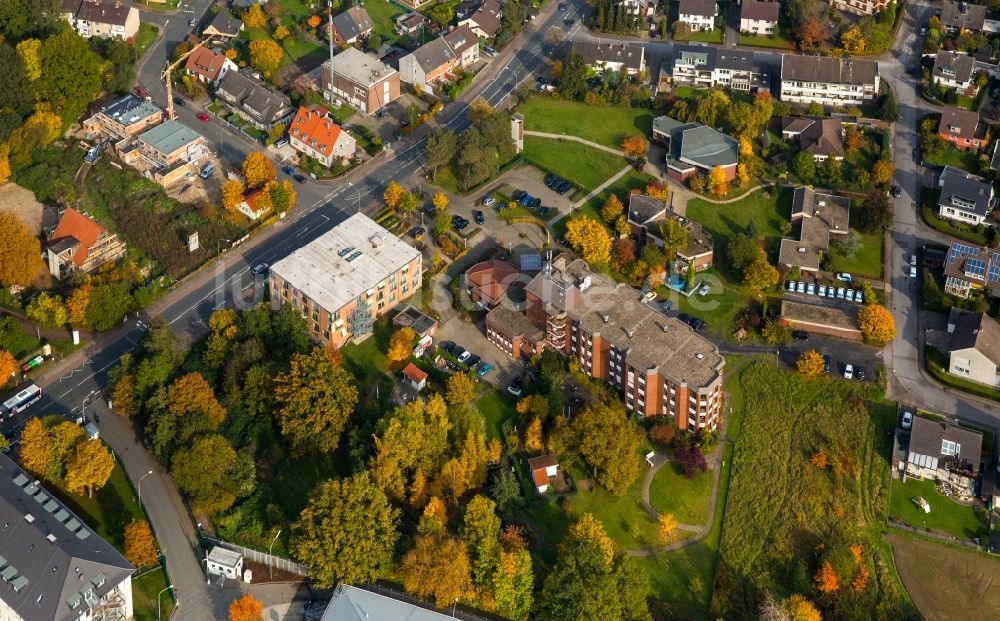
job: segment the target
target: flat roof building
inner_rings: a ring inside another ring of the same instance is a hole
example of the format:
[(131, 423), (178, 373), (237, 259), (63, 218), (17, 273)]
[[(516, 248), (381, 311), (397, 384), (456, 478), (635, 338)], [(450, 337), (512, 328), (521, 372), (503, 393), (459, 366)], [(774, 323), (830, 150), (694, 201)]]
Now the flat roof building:
[(422, 266), (421, 253), (361, 213), (352, 216), (315, 240), (275, 263), (270, 269), (270, 288), (273, 306), (279, 307), (289, 304), (302, 311), (307, 318), (314, 339), (337, 348), (352, 340), (359, 343), (370, 335), (374, 319), (383, 315), (420, 289)]
[(352, 47), (348, 47), (322, 65), (321, 78), (323, 94), (330, 101), (340, 101), (366, 114), (373, 114), (396, 99), (400, 96), (400, 77), (399, 72), (383, 63), (378, 59)]
[(860, 105), (875, 99), (879, 93), (880, 85), (878, 63), (873, 60), (848, 57), (830, 57), (787, 54), (781, 56), (780, 99), (795, 103), (818, 103), (822, 105), (839, 107)]
[(90, 118), (85, 121), (83, 125), (85, 132), (92, 134), (103, 134), (116, 141), (131, 137), (161, 122), (163, 118), (163, 111), (157, 106), (133, 94), (128, 94), (104, 107)]

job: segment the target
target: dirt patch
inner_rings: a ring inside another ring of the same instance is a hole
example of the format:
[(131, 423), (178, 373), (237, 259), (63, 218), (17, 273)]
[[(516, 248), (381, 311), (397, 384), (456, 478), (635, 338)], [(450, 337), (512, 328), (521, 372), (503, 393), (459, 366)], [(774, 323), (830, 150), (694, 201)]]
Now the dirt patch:
[(1000, 618), (1000, 589), (996, 588), (1000, 580), (1000, 562), (973, 552), (910, 537), (891, 535), (885, 538), (891, 545), (897, 571), (914, 604), (927, 621), (939, 621), (967, 619), (972, 610), (978, 618)]
[(7, 213), (12, 213), (20, 219), (34, 236), (38, 236), (41, 232), (43, 211), (43, 205), (37, 201), (33, 192), (12, 182), (0, 184), (0, 212)]

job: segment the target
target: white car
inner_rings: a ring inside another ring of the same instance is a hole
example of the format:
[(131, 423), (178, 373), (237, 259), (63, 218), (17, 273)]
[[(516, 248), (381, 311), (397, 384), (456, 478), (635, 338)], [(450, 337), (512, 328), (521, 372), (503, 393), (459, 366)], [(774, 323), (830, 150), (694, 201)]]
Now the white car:
[(837, 299), (844, 299), (845, 297), (845, 288), (841, 287), (839, 287), (838, 286), (836, 295)]
[(847, 364), (844, 371), (844, 379), (853, 379), (854, 373), (854, 369), (852, 364)]
[(845, 299), (849, 301), (854, 301), (854, 290), (848, 289), (845, 293)]
[(800, 293), (804, 293), (805, 291), (805, 283), (802, 281), (798, 281), (796, 287), (797, 292)]
[(850, 283), (853, 279), (851, 274), (842, 272), (835, 273), (835, 278), (843, 282)]
[(916, 278), (917, 276), (917, 270), (915, 266), (912, 265), (908, 267), (908, 274), (910, 278)]
[(819, 285), (818, 290), (818, 295), (821, 297), (826, 297), (827, 295), (827, 289), (826, 285)]
[(857, 290), (855, 297), (855, 301), (859, 304), (863, 304), (864, 302), (864, 297), (863, 292), (859, 290), (858, 292)]
[(912, 425), (913, 414), (907, 411), (903, 413), (901, 424), (902, 429), (910, 429)]
[(815, 294), (815, 286), (812, 282), (807, 285), (807, 292), (810, 296)]
[(796, 282), (791, 280), (787, 282), (787, 291), (792, 292), (796, 291), (795, 290)]
[(651, 302), (655, 300), (658, 294), (654, 291), (649, 291), (644, 295), (644, 299), (647, 301)]
[(708, 294), (710, 290), (709, 286), (706, 284), (702, 284), (700, 288), (697, 291), (698, 295), (700, 296), (704, 296)]

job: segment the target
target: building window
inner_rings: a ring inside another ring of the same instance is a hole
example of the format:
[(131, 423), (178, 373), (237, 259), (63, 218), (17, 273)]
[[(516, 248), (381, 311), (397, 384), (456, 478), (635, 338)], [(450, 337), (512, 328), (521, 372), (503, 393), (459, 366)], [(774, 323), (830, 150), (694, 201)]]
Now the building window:
[(943, 455), (953, 456), (959, 454), (961, 449), (960, 444), (949, 440), (942, 440), (941, 453)]

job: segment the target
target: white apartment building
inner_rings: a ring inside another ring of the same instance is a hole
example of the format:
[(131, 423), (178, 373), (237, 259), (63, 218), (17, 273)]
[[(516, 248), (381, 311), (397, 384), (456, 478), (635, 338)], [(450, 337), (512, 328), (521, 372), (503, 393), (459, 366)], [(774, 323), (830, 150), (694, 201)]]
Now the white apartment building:
[(781, 79), (780, 98), (785, 101), (804, 104), (815, 103), (835, 107), (854, 106), (873, 101), (878, 95), (880, 84), (878, 65), (877, 61), (864, 59), (792, 55), (783, 55), (781, 63)]

